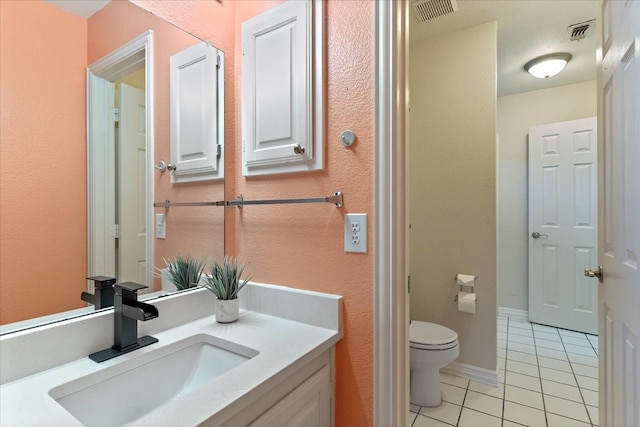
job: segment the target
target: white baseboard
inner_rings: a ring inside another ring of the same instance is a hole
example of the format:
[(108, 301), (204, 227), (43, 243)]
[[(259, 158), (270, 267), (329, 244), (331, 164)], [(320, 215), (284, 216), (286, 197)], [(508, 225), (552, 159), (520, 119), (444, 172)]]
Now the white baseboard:
[(489, 370), (471, 365), (456, 362), (452, 362), (440, 371), (450, 374), (462, 377), (488, 385), (494, 387), (498, 387), (499, 381), (498, 372)]
[(528, 310), (515, 309), (503, 307), (498, 307), (498, 315), (516, 318), (520, 318), (525, 320), (529, 320)]

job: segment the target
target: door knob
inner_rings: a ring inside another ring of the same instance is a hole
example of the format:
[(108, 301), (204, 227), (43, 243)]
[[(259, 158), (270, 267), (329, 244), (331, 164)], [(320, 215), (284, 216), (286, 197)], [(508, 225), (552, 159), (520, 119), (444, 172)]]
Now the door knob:
[(597, 270), (585, 269), (584, 271), (584, 275), (591, 278), (596, 277), (598, 278), (600, 283), (603, 283), (604, 276), (603, 271), (603, 267), (599, 266)]
[(531, 236), (536, 239), (537, 239), (544, 236), (544, 237), (548, 237), (548, 235), (546, 234), (542, 234), (536, 231), (531, 234)]
[(305, 147), (304, 147), (300, 144), (296, 144), (293, 148), (294, 153), (297, 154), (304, 154), (305, 152)]

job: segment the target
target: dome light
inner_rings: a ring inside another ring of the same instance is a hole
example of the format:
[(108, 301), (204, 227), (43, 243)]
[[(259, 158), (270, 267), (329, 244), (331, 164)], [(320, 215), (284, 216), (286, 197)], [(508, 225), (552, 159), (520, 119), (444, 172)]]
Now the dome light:
[(572, 57), (572, 55), (568, 53), (555, 53), (538, 57), (526, 63), (524, 67), (525, 70), (537, 78), (549, 78), (559, 73), (566, 65)]

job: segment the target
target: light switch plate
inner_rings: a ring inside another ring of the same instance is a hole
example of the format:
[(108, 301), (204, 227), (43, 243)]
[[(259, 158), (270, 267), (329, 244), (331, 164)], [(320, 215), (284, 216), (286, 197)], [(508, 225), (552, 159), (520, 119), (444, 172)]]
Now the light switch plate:
[(155, 216), (156, 234), (156, 238), (159, 239), (166, 239), (166, 218), (165, 214), (156, 214)]
[(344, 248), (345, 252), (360, 253), (367, 253), (367, 214), (345, 214), (344, 231)]

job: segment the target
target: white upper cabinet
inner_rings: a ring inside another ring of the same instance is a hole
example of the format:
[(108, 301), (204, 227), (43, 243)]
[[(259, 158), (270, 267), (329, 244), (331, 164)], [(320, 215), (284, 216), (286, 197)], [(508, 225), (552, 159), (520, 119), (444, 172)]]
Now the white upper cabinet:
[(224, 53), (203, 41), (174, 55), (170, 59), (171, 161), (176, 167), (171, 176), (171, 182), (176, 183), (224, 178)]
[(242, 153), (243, 176), (316, 170), (323, 169), (324, 146), (324, 94), (323, 3), (318, 0), (306, 0), (288, 2), (242, 23)]

